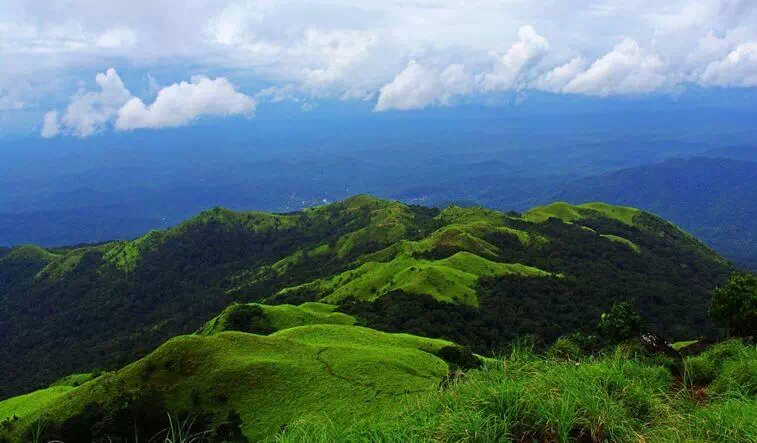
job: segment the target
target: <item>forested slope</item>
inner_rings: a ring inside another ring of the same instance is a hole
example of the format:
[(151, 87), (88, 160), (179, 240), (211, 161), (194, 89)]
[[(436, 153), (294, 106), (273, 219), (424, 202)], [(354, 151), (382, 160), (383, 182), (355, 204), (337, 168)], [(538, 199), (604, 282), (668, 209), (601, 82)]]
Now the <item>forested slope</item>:
[(450, 207), (439, 210), (357, 196), (342, 202), (290, 214), (238, 213), (218, 208), (205, 212), (176, 227), (128, 241), (73, 248), (44, 249), (29, 245), (0, 252), (0, 345), (8, 357), (0, 360), (0, 372), (7, 374), (0, 386), (0, 398), (42, 387), (65, 374), (120, 367), (144, 355), (173, 336), (195, 332), (233, 302), (301, 303), (319, 301), (337, 304), (337, 309), (353, 316), (358, 323), (387, 331), (413, 332), (427, 337), (452, 339), (481, 353), (493, 352), (517, 335), (536, 334), (550, 341), (565, 333), (592, 326), (599, 313), (617, 300), (633, 300), (652, 328), (676, 338), (714, 332), (705, 315), (711, 289), (725, 278), (731, 266), (707, 247), (663, 220), (642, 211), (605, 205), (553, 205), (520, 215), (475, 208)]

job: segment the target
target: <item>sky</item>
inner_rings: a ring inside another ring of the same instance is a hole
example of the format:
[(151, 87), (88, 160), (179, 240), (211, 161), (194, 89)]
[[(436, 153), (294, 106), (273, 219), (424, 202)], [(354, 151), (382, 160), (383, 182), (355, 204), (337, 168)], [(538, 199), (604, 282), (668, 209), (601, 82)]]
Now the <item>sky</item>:
[(191, 126), (202, 119), (255, 118), (279, 103), (295, 104), (302, 112), (322, 112), (324, 102), (371, 113), (393, 113), (480, 104), (517, 106), (545, 93), (566, 100), (586, 97), (598, 100), (675, 100), (703, 92), (713, 103), (726, 106), (738, 96), (757, 97), (757, 0), (598, 0), (323, 0), (319, 1), (129, 0), (3, 0), (0, 4), (0, 135), (20, 133), (43, 138), (85, 138), (115, 133)]

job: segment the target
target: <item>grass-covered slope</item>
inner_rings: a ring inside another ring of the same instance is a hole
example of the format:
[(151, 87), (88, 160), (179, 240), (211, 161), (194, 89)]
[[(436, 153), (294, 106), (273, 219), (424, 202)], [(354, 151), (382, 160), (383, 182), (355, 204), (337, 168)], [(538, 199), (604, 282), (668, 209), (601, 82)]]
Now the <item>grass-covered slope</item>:
[(297, 306), (285, 304), (272, 306), (258, 303), (242, 304), (232, 304), (220, 314), (208, 322), (197, 332), (201, 335), (212, 335), (227, 331), (237, 331), (259, 333), (265, 334), (298, 326), (317, 324), (353, 325), (357, 321), (354, 317), (335, 311), (338, 306), (322, 303), (308, 302)]
[[(287, 329), (265, 336), (235, 332), (224, 332), (210, 336), (181, 336), (170, 340), (146, 357), (118, 371), (105, 374), (78, 387), (56, 387), (0, 402), (0, 422), (8, 417), (17, 416), (8, 435), (21, 440), (27, 431), (41, 420), (46, 424), (45, 435), (64, 440), (74, 433), (73, 427), (88, 429), (97, 415), (86, 415), (94, 409), (101, 414), (118, 409), (126, 396), (130, 399), (150, 399), (150, 403), (142, 406), (159, 417), (166, 412), (209, 416), (209, 424), (221, 422), (232, 409), (241, 416), (243, 433), (255, 440), (275, 434), (285, 425), (307, 416), (345, 426), (356, 420), (390, 410), (404, 399), (436, 390), (442, 377), (448, 373), (448, 364), (433, 354), (450, 343), (402, 334), (389, 334), (355, 326), (335, 325), (311, 325)], [(133, 423), (147, 441), (150, 435), (147, 423)], [(98, 436), (86, 435), (89, 440)]]
[[(710, 291), (729, 272), (729, 265), (702, 244), (665, 221), (641, 211), (599, 204), (534, 211), (524, 215), (453, 206), (441, 210), (358, 196), (340, 202), (289, 214), (229, 211), (221, 208), (206, 211), (173, 228), (153, 232), (135, 240), (82, 247), (47, 250), (31, 246), (0, 251), (0, 346), (10, 358), (0, 359), (0, 373), (8, 374), (0, 384), (0, 398), (46, 386), (66, 374), (116, 368), (143, 356), (172, 336), (194, 333), (230, 304), (264, 302), (301, 306), (293, 313), (302, 314), (302, 303), (324, 301), (339, 305), (335, 310), (348, 311), (357, 321), (385, 331), (413, 331), (426, 336), (453, 338), (483, 353), (495, 350), (514, 335), (535, 333), (549, 340), (591, 322), (616, 299), (635, 299), (648, 321), (676, 339), (710, 331), (705, 313)], [(463, 316), (465, 327), (449, 330), (447, 316)], [(534, 215), (540, 212), (566, 214), (562, 219)], [(267, 319), (290, 318), (267, 310)], [(281, 328), (265, 323), (267, 332)], [(410, 295), (401, 302), (396, 298), (399, 293)]]
[[(483, 369), (470, 372), (443, 390), (426, 395), (410, 404), (378, 417), (372, 417), (348, 427), (305, 417), (287, 429), (278, 442), (380, 441), (428, 441), (439, 442), (462, 441), (519, 441), (706, 442), (757, 442), (757, 370), (757, 347), (734, 341), (717, 345), (701, 356), (686, 359), (682, 378), (676, 377), (665, 367), (625, 346), (603, 356), (565, 360), (547, 358), (525, 349), (517, 349), (501, 360), (489, 361)], [(698, 378), (704, 370), (708, 378)]]
[(285, 297), (291, 293), (304, 291), (314, 293), (325, 302), (337, 304), (348, 298), (370, 301), (396, 290), (429, 295), (440, 301), (447, 301), (477, 306), (476, 285), (480, 277), (493, 277), (511, 275), (542, 277), (552, 274), (526, 265), (493, 262), (469, 252), (458, 252), (450, 257), (439, 260), (425, 260), (401, 255), (386, 263), (370, 262), (362, 265), (358, 268), (324, 280), (320, 280), (295, 287), (283, 289), (278, 295)]

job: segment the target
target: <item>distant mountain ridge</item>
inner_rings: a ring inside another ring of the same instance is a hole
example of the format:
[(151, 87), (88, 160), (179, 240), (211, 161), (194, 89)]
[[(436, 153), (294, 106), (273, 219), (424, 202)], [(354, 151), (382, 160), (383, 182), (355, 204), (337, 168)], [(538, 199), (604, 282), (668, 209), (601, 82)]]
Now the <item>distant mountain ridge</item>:
[(757, 163), (724, 158), (695, 157), (684, 159), (672, 159), (659, 164), (635, 167), (579, 180), (563, 185), (553, 198), (576, 203), (599, 200), (614, 204), (633, 206), (653, 212), (681, 226), (742, 266), (757, 269)]

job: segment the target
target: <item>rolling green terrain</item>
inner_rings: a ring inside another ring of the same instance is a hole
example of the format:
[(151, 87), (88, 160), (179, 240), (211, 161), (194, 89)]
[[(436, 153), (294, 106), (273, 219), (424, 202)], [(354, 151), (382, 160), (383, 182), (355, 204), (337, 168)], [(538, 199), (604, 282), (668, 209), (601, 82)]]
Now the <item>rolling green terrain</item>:
[[(309, 325), (290, 328), (265, 336), (235, 332), (222, 332), (211, 336), (191, 335), (171, 339), (148, 356), (118, 371), (106, 373), (77, 387), (57, 386), (0, 402), (0, 422), (15, 415), (8, 435), (18, 440), (37, 423), (45, 423), (44, 435), (66, 441), (87, 441), (105, 436), (76, 434), (72, 426), (66, 426), (74, 416), (93, 425), (102, 418), (90, 411), (104, 412), (117, 410), (123, 402), (132, 404), (149, 398), (158, 417), (164, 410), (211, 415), (211, 422), (218, 422), (232, 410), (238, 412), (243, 424), (240, 428), (248, 438), (258, 439), (278, 432), (281, 424), (289, 424), (302, 417), (327, 418), (333, 423), (345, 426), (358, 419), (391, 409), (396, 403), (436, 390), (442, 377), (448, 372), (448, 364), (434, 354), (449, 342), (399, 334), (389, 334), (355, 326), (335, 325)], [(140, 430), (144, 436), (159, 430), (148, 428)]]
[(0, 346), (10, 358), (0, 359), (0, 373), (7, 374), (0, 386), (0, 399), (42, 388), (69, 374), (113, 370), (142, 358), (171, 338), (200, 331), (210, 337), (240, 320), (244, 331), (270, 335), (296, 324), (357, 324), (389, 332), (407, 332), (426, 337), (449, 339), (484, 355), (495, 353), (517, 336), (535, 334), (548, 343), (569, 332), (591, 329), (598, 315), (619, 299), (633, 301), (649, 326), (677, 340), (717, 332), (706, 316), (710, 293), (731, 272), (731, 265), (684, 231), (647, 212), (596, 203), (578, 206), (555, 204), (521, 214), (452, 206), (442, 210), (408, 205), (361, 195), (336, 203), (289, 214), (240, 213), (218, 208), (206, 211), (171, 229), (152, 232), (135, 240), (47, 250), (30, 245), (0, 252)]
[(475, 305), (479, 304), (476, 298), (476, 287), (479, 277), (501, 277), (511, 275), (542, 277), (551, 276), (548, 272), (520, 264), (496, 263), (466, 251), (461, 251), (447, 258), (439, 260), (421, 260), (408, 256), (400, 255), (388, 262), (368, 262), (353, 270), (347, 271), (325, 280), (320, 280), (302, 285), (281, 290), (277, 295), (285, 298), (288, 294), (304, 291), (318, 294), (318, 298), (328, 303), (337, 304), (348, 298), (371, 301), (393, 291), (400, 290), (415, 293), (432, 295), (436, 300)]
[(757, 439), (757, 346), (734, 340), (714, 345), (700, 355), (688, 357), (677, 363), (647, 354), (631, 341), (596, 355), (585, 355), (571, 339), (563, 339), (543, 354), (535, 353), (532, 347), (515, 344), (504, 357), (484, 360), (481, 369), (448, 372), (457, 366), (440, 358), (450, 343), (403, 334), (387, 334), (360, 327), (340, 325), (297, 326), (266, 336), (236, 332), (175, 337), (146, 357), (118, 371), (106, 373), (79, 386), (56, 386), (0, 402), (0, 439), (19, 442), (28, 439), (71, 441), (130, 441), (141, 438), (168, 442), (166, 411), (191, 423), (196, 441), (246, 441), (313, 442), (355, 441), (418, 442), (467, 441), (597, 441), (743, 442)]
[(370, 417), (347, 428), (322, 421), (305, 418), (289, 427), (277, 441), (284, 442), (375, 441), (482, 441), (520, 441), (705, 442), (749, 442), (757, 440), (757, 372), (754, 365), (757, 360), (757, 347), (736, 340), (716, 345), (700, 356), (685, 358), (682, 378), (671, 375), (668, 368), (634, 351), (633, 346), (621, 345), (613, 351), (595, 358), (555, 359), (533, 353), (529, 348), (516, 348), (504, 358), (487, 362), (483, 369), (470, 371), (458, 381), (411, 404), (377, 417)]
[(285, 304), (273, 306), (255, 303), (245, 304), (233, 304), (228, 307), (219, 315), (215, 317), (207, 323), (197, 332), (201, 335), (211, 335), (230, 330), (261, 333), (269, 333), (297, 326), (316, 324), (354, 325), (356, 321), (354, 317), (335, 311), (338, 306), (322, 303), (308, 302), (298, 306)]
[[(645, 211), (596, 203), (574, 206), (560, 202), (520, 214), (451, 206), (441, 211), (359, 196), (339, 203), (290, 214), (237, 213), (221, 209), (207, 211), (177, 227), (124, 242), (48, 250), (30, 245), (0, 252), (0, 343), (11, 358), (0, 362), (0, 369), (11, 376), (0, 385), (0, 441), (124, 442), (131, 441), (308, 441), (561, 441), (754, 441), (757, 437), (757, 346), (736, 339), (709, 346), (691, 338), (720, 333), (707, 319), (712, 290), (732, 271), (730, 264), (686, 232)], [(638, 311), (644, 329), (668, 334), (685, 357), (653, 353), (637, 340), (609, 341), (601, 328), (618, 301)]]

